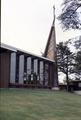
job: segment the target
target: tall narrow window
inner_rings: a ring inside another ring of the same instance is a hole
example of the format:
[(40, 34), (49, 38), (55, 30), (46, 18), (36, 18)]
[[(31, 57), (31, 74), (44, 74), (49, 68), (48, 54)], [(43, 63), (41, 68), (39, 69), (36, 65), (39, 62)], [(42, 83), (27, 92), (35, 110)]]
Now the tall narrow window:
[(19, 81), (19, 56), (20, 55), (16, 54), (16, 77), (15, 82), (18, 83)]

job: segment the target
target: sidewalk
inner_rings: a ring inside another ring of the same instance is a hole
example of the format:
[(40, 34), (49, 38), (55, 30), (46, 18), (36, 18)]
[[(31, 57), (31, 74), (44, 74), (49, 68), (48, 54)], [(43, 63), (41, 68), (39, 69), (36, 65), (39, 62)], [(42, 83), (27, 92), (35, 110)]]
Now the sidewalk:
[(79, 95), (81, 95), (81, 91), (75, 91), (73, 92)]

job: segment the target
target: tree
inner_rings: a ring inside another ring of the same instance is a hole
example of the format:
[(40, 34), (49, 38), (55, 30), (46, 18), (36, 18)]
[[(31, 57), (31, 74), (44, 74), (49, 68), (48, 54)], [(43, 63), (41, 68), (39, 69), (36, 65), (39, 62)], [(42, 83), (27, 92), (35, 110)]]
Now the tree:
[(77, 80), (81, 80), (81, 51), (78, 51), (75, 59), (75, 63), (76, 63), (75, 67), (76, 79)]
[(62, 4), (63, 6), (62, 13), (58, 18), (61, 22), (62, 23), (62, 27), (66, 29), (71, 29), (69, 28), (76, 29), (81, 29), (81, 16), (80, 18), (81, 12), (80, 14), (81, 6), (81, 0), (64, 0), (64, 3)]
[(74, 52), (73, 50), (74, 54), (74, 65), (73, 69), (74, 67), (75, 80), (81, 80), (81, 36), (74, 38), (69, 40), (65, 42), (68, 46), (70, 48), (72, 48), (74, 45)]
[(78, 41), (77, 38), (74, 42), (74, 44), (75, 48), (79, 50), (80, 52), (81, 50), (81, 37), (80, 35)]
[(67, 90), (68, 92), (69, 90), (69, 74), (72, 74), (74, 71), (73, 72), (74, 68), (73, 70), (74, 62), (73, 64), (74, 56), (74, 55), (70, 50), (65, 43), (61, 42), (57, 45), (57, 61), (58, 67), (58, 71), (63, 72), (66, 76)]
[(77, 80), (81, 80), (81, 35), (77, 41), (76, 39), (74, 43), (76, 43), (74, 45), (77, 50), (75, 61), (76, 64), (75, 67), (76, 78)]

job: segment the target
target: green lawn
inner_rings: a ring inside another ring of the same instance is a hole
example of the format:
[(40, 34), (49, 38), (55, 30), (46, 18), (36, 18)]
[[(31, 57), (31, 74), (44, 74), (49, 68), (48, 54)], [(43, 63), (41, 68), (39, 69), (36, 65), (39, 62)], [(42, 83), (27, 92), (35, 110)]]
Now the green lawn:
[(49, 90), (45, 90), (39, 89), (41, 90), (31, 89), (1, 89), (0, 92), (0, 120), (81, 120), (81, 96), (80, 96), (73, 94), (65, 92), (57, 92)]

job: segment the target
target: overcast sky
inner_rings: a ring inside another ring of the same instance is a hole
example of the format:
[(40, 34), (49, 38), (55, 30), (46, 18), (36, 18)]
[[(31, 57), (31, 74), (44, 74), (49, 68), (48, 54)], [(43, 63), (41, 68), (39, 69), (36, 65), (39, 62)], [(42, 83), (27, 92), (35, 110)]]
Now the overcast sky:
[[(43, 53), (46, 45), (50, 30), (53, 20), (53, 6), (55, 3), (56, 11), (56, 18), (61, 12), (61, 4), (63, 0), (2, 0), (2, 9), (1, 14), (2, 16), (1, 21), (1, 38), (2, 42), (13, 46), (30, 52), (36, 54), (40, 55), (42, 51)], [(63, 32), (62, 28), (61, 30), (61, 25), (60, 25), (58, 20), (56, 19), (56, 25), (55, 23), (56, 29), (56, 39), (57, 43), (60, 41), (64, 41), (69, 39), (70, 38), (80, 35), (80, 31), (73, 31)]]

